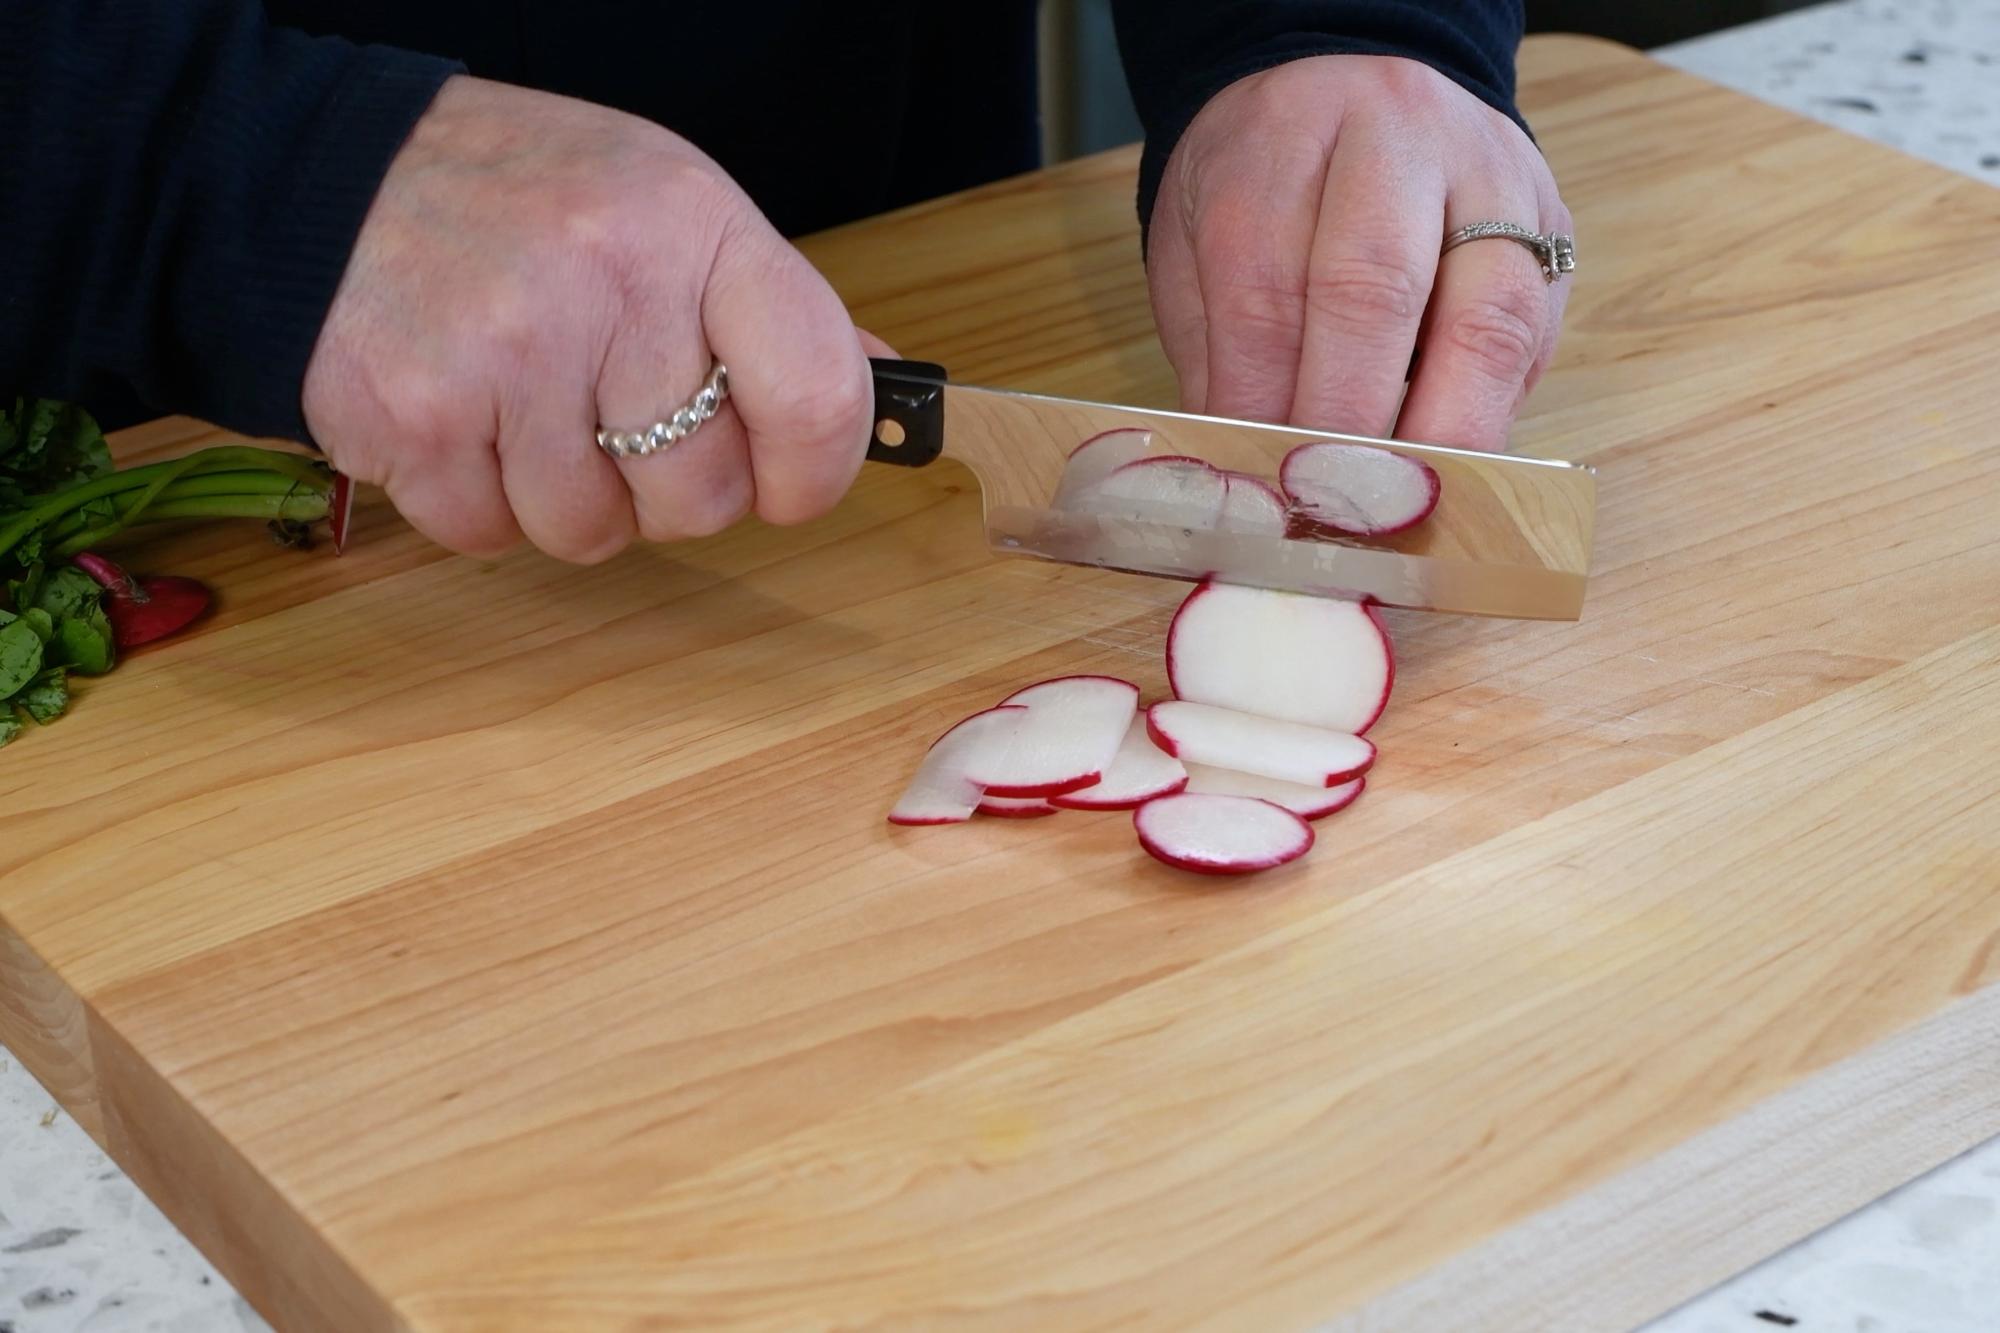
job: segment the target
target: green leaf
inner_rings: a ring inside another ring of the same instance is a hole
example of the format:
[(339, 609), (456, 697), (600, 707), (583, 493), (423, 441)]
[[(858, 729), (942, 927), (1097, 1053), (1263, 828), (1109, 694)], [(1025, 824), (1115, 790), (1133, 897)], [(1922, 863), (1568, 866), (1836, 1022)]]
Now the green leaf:
[(55, 623), (49, 612), (37, 607), (26, 610), (19, 618), (27, 623), (42, 643), (46, 646), (55, 634)]
[(41, 670), (43, 658), (43, 644), (31, 626), (22, 619), (0, 628), (0, 699), (5, 699), (17, 693)]
[(45, 725), (62, 715), (67, 707), (69, 699), (65, 672), (59, 668), (43, 671), (15, 700), (35, 723)]
[(111, 669), (115, 660), (114, 638), (111, 627), (101, 608), (93, 608), (86, 616), (66, 619), (58, 623), (51, 655), (51, 662), (71, 667), (81, 674), (92, 675), (103, 674)]
[(59, 620), (84, 615), (101, 603), (104, 590), (88, 575), (73, 565), (64, 565), (46, 574), (31, 604), (41, 608)]
[(11, 709), (0, 710), (0, 747), (4, 747), (7, 743), (15, 738), (24, 727)]

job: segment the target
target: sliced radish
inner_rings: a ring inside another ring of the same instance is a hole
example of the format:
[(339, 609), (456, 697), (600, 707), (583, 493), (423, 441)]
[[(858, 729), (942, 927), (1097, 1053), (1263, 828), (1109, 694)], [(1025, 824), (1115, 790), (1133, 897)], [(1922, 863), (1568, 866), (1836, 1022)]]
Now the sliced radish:
[(1107, 431), (1086, 440), (1071, 452), (1053, 502), (1056, 508), (1074, 507), (1077, 497), (1121, 467), (1154, 453), (1158, 447), (1152, 431), (1141, 428), (1124, 428)]
[(1188, 774), (1180, 761), (1162, 752), (1149, 737), (1144, 716), (1135, 714), (1113, 759), (1099, 782), (1071, 793), (1050, 798), (1051, 805), (1069, 810), (1117, 810), (1134, 808), (1148, 800), (1177, 793), (1188, 784)]
[(1334, 787), (1364, 774), (1376, 759), (1375, 747), (1362, 737), (1199, 703), (1168, 701), (1153, 705), (1147, 712), (1149, 733), (1161, 749), (1187, 763), (1203, 764), (1318, 787)]
[(1187, 764), (1188, 793), (1243, 796), (1265, 800), (1279, 805), (1308, 820), (1315, 820), (1338, 812), (1354, 802), (1365, 788), (1366, 778), (1356, 778), (1331, 788), (1317, 787), (1199, 764)]
[(1223, 514), (1228, 488), (1223, 474), (1198, 458), (1164, 454), (1127, 463), (1075, 494), (1069, 506), (1107, 517), (1203, 530), (1214, 529)]
[(1209, 582), (1200, 585), (1180, 606), (1167, 636), (1167, 668), (1173, 692), (1181, 699), (1357, 735), (1366, 732), (1385, 708), (1395, 674), (1389, 639), (1370, 607), (1356, 602)]
[(1217, 526), (1223, 531), (1283, 537), (1287, 532), (1287, 504), (1280, 491), (1258, 478), (1239, 472), (1225, 472), (1225, 502)]
[(1049, 801), (1036, 798), (1015, 798), (988, 796), (982, 798), (976, 808), (976, 813), (986, 816), (1021, 819), (1042, 817), (1058, 813), (1057, 807)]
[(343, 553), (348, 541), (354, 497), (353, 482), (347, 474), (335, 472), (329, 504), (330, 533), (336, 557)]
[(1151, 800), (1134, 811), (1134, 824), (1140, 843), (1149, 854), (1172, 866), (1207, 874), (1242, 874), (1282, 865), (1303, 855), (1313, 844), (1315, 835), (1307, 821), (1283, 807), (1251, 797), (1207, 794), (1183, 794)]
[(1106, 676), (1075, 676), (1052, 679), (1020, 690), (1002, 701), (1002, 706), (1022, 706), (1029, 711), (1013, 744), (1006, 753), (982, 752), (966, 770), (967, 777), (981, 785), (988, 796), (1049, 798), (1098, 783), (1115, 756), (1137, 708), (1138, 688), (1129, 682)]
[(1381, 447), (1337, 442), (1317, 442), (1298, 446), (1287, 455), (1280, 468), (1281, 484), (1303, 518), (1337, 532), (1360, 537), (1381, 537), (1409, 529), (1429, 516), (1440, 500), (1441, 486), (1437, 473), (1421, 460)]
[(1026, 708), (1002, 706), (971, 715), (960, 721), (934, 742), (911, 782), (888, 815), (889, 822), (904, 825), (929, 825), (966, 822), (981, 802), (983, 786), (967, 776), (968, 768), (976, 763), (985, 768), (1003, 763), (1030, 711)]

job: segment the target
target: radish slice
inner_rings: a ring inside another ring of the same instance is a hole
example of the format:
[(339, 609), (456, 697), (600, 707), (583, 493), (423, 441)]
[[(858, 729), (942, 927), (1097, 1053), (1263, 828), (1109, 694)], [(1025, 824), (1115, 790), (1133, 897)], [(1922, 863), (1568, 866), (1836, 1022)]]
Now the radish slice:
[(1403, 531), (1425, 520), (1436, 507), (1442, 490), (1437, 473), (1421, 460), (1377, 446), (1318, 441), (1300, 446), (1288, 453), (1279, 470), (1282, 486), (1304, 518), (1337, 532), (1360, 537), (1380, 537)]
[(1214, 529), (1223, 514), (1228, 488), (1223, 474), (1197, 458), (1164, 454), (1127, 463), (1074, 495), (1069, 507), (1113, 518), (1155, 523), (1199, 530)]
[(1223, 531), (1283, 537), (1287, 532), (1287, 508), (1285, 499), (1277, 489), (1258, 478), (1238, 472), (1227, 472), (1224, 504), (1217, 526)]
[(1077, 497), (1125, 465), (1139, 460), (1156, 451), (1155, 439), (1151, 431), (1141, 428), (1122, 428), (1107, 431), (1086, 440), (1071, 452), (1052, 504), (1057, 508), (1075, 508)]
[(1198, 764), (1188, 764), (1188, 793), (1243, 796), (1265, 800), (1281, 806), (1308, 820), (1315, 820), (1338, 812), (1354, 802), (1365, 788), (1366, 778), (1356, 778), (1331, 788), (1323, 788)]
[(934, 742), (912, 780), (887, 817), (891, 823), (902, 825), (931, 825), (965, 822), (982, 800), (982, 784), (968, 778), (966, 769), (977, 761), (986, 767), (1003, 763), (1029, 713), (1028, 708), (1003, 706), (971, 715), (956, 724)]
[(1209, 582), (1198, 587), (1180, 606), (1167, 636), (1167, 668), (1173, 692), (1181, 699), (1359, 736), (1380, 717), (1394, 681), (1390, 641), (1370, 607), (1356, 602)]
[(1147, 712), (1149, 733), (1161, 749), (1187, 763), (1203, 764), (1327, 789), (1363, 775), (1373, 763), (1377, 752), (1370, 742), (1357, 736), (1198, 703), (1170, 701), (1154, 704)]
[(996, 797), (988, 795), (982, 798), (976, 808), (976, 813), (986, 816), (1021, 819), (1042, 817), (1058, 813), (1057, 807), (1048, 801), (1034, 798), (1018, 798)]
[(1012, 747), (1005, 754), (984, 751), (967, 767), (966, 776), (984, 788), (987, 796), (1049, 798), (1098, 783), (1115, 756), (1137, 708), (1138, 688), (1129, 682), (1105, 676), (1075, 676), (1052, 679), (1025, 688), (1003, 700), (1001, 706), (1024, 707), (1029, 711)]
[(1187, 786), (1190, 777), (1180, 761), (1162, 752), (1148, 736), (1144, 715), (1133, 716), (1119, 748), (1099, 783), (1068, 794), (1050, 798), (1050, 805), (1073, 810), (1117, 810), (1134, 808), (1148, 800), (1177, 793)]
[(354, 497), (353, 482), (347, 474), (335, 472), (329, 504), (330, 532), (335, 555), (343, 554), (348, 541)]
[(1149, 801), (1134, 812), (1134, 824), (1141, 846), (1156, 859), (1179, 868), (1215, 875), (1248, 873), (1281, 865), (1301, 857), (1313, 844), (1315, 836), (1309, 824), (1293, 812), (1266, 801), (1236, 795), (1182, 794)]

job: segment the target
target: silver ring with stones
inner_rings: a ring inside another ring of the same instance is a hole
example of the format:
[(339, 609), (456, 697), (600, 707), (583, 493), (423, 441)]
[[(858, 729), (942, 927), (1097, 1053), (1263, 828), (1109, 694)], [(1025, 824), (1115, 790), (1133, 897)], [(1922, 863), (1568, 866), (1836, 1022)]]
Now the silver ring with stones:
[(1449, 235), (1444, 242), (1441, 253), (1447, 253), (1463, 244), (1481, 239), (1498, 238), (1511, 240), (1531, 250), (1541, 265), (1547, 282), (1554, 283), (1562, 276), (1576, 270), (1574, 238), (1569, 235), (1551, 232), (1546, 235), (1511, 223), (1499, 221), (1483, 221), (1460, 228)]
[(728, 394), (728, 371), (722, 363), (714, 361), (701, 387), (688, 402), (670, 415), (638, 431), (624, 431), (602, 427), (596, 433), (597, 444), (614, 459), (647, 457), (666, 449), (685, 438), (716, 415)]

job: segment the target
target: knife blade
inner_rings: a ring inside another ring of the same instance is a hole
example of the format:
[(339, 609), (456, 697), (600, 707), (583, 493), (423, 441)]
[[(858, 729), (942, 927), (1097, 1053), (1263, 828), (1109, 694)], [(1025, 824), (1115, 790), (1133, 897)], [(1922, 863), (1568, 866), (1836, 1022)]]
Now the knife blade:
[[(934, 363), (876, 360), (874, 364), (877, 423), (868, 458), (902, 466), (925, 466), (941, 456), (965, 464), (980, 482), (988, 544), (1000, 553), (1186, 580), (1207, 578), (1308, 594), (1371, 599), (1392, 607), (1525, 619), (1576, 620), (1582, 613), (1588, 581), (1595, 512), (1595, 471), (1583, 465), (954, 384)], [(1302, 444), (1329, 441), (1379, 448), (1419, 459), (1437, 472), (1441, 497), (1429, 518), (1409, 531), (1377, 539), (1310, 536), (1296, 523), (1279, 535), (1091, 512), (1062, 496), (1070, 455), (1082, 442), (1113, 429), (1150, 431), (1149, 454), (1197, 458), (1216, 468), (1260, 478), (1276, 489), (1284, 456)]]

